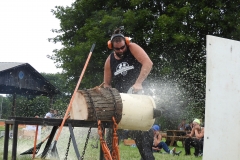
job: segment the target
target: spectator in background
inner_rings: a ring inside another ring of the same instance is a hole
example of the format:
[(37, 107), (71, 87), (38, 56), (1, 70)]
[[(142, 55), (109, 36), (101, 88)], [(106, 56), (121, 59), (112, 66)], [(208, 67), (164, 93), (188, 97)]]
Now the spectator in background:
[[(176, 150), (175, 146), (171, 151), (169, 148), (166, 143), (162, 141), (162, 137), (160, 131), (160, 126), (156, 125), (153, 125), (152, 130), (153, 128), (154, 136), (153, 146), (152, 148), (154, 152), (160, 152), (161, 148), (162, 149), (166, 152), (170, 154), (176, 155), (174, 154), (176, 154)], [(177, 154), (179, 155), (181, 152), (180, 150)]]
[[(204, 134), (204, 127), (201, 127), (200, 125), (201, 123), (199, 119), (195, 119), (193, 122), (193, 127), (191, 133), (186, 135), (186, 136), (190, 137), (185, 140), (185, 155), (191, 155), (190, 150), (190, 146), (193, 146), (195, 149), (195, 153), (193, 154), (197, 157), (198, 156), (202, 156), (203, 154), (203, 150)], [(192, 137), (195, 136), (194, 138)]]
[[(26, 125), (26, 128), (23, 128), (23, 133), (24, 135), (24, 131), (36, 131), (37, 126), (38, 128), (38, 134), (37, 139), (40, 140), (41, 140), (41, 126), (35, 125)], [(35, 118), (39, 118), (40, 117), (36, 115)]]
[(59, 116), (58, 110), (54, 110), (53, 117), (54, 118), (60, 118), (60, 114)]
[(189, 125), (188, 123), (185, 129), (187, 131), (191, 131), (193, 127), (193, 125), (192, 120), (190, 123), (189, 121)]
[(48, 113), (47, 112), (44, 118), (53, 118), (54, 112), (54, 111), (51, 107), (50, 110)]
[(185, 131), (187, 126), (186, 121), (186, 119), (182, 119), (181, 123), (178, 125), (178, 130), (182, 130)]
[[(26, 128), (23, 129), (27, 130), (36, 130), (36, 125), (26, 125)], [(36, 115), (35, 118), (39, 118), (40, 117)]]

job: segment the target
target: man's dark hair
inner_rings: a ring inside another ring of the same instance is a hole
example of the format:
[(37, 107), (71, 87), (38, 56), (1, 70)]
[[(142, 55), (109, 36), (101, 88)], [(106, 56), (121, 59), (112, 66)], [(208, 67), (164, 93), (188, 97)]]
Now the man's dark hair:
[(112, 35), (112, 39), (111, 37), (112, 40), (111, 41), (113, 45), (113, 42), (121, 42), (123, 39), (125, 41), (124, 35), (121, 33), (122, 29), (121, 28), (117, 28), (116, 31), (115, 29)]

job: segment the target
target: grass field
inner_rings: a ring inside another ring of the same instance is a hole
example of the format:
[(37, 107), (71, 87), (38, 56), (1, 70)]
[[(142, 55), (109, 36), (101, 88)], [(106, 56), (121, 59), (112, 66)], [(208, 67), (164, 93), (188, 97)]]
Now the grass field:
[[(182, 151), (183, 152), (179, 155), (181, 156), (175, 156), (165, 153), (154, 153), (154, 156), (156, 160), (200, 160), (203, 158), (201, 157), (196, 157), (192, 155), (190, 156), (185, 156), (184, 149), (182, 146), (181, 142), (178, 142), (178, 147), (176, 147), (177, 152), (178, 151)], [(119, 146), (120, 150), (120, 159), (123, 160), (140, 160), (140, 156), (137, 147), (126, 146), (121, 142)], [(98, 160), (99, 158), (99, 148), (97, 149), (92, 149), (90, 145), (91, 143), (91, 141), (90, 141), (85, 154), (84, 159), (85, 160)], [(17, 156), (17, 160), (32, 160), (31, 155), (25, 156), (19, 156), (21, 155)], [(73, 152), (69, 152), (69, 156), (68, 160), (74, 160), (76, 159), (71, 157), (75, 157), (75, 153)], [(3, 157), (3, 149), (1, 149), (0, 152), (0, 159), (4, 158)], [(3, 146), (4, 140), (4, 138), (1, 138), (0, 141), (0, 145)], [(11, 152), (9, 149), (9, 159), (11, 159)], [(191, 149), (191, 153), (194, 153), (194, 149), (192, 147)], [(80, 152), (80, 154), (82, 154), (82, 150), (83, 149), (79, 148)], [(58, 148), (64, 146), (59, 146), (58, 144)], [(172, 147), (168, 147), (171, 149), (172, 149)]]
[[(166, 153), (165, 154), (163, 150), (162, 153), (154, 153), (154, 156), (156, 160), (200, 160), (203, 158), (201, 157), (197, 157), (193, 156), (194, 150), (192, 147), (191, 150), (192, 155), (190, 156), (184, 156), (185, 152), (181, 142), (177, 143), (176, 151), (181, 151), (183, 152), (179, 155), (181, 156), (174, 156)], [(122, 141), (119, 145), (120, 153), (120, 159), (123, 160), (140, 160), (140, 155), (138, 151), (137, 147), (125, 146)], [(100, 149), (94, 149), (89, 145), (97, 142), (90, 139), (86, 151), (84, 158), (84, 160), (98, 160), (99, 158), (100, 153)], [(65, 142), (58, 142), (57, 147), (58, 147), (59, 155), (61, 154), (61, 155), (65, 156), (65, 153), (67, 141)], [(0, 137), (0, 160), (3, 158), (4, 137)], [(68, 160), (75, 160), (76, 158), (74, 150), (72, 148), (69, 152)], [(17, 155), (17, 160), (30, 160), (32, 159), (32, 155), (23, 156)], [(33, 147), (32, 142), (29, 144), (25, 142), (23, 146), (20, 147), (22, 148), (18, 148), (18, 153), (23, 148), (29, 149)], [(8, 159), (11, 159), (11, 147), (13, 146), (9, 146), (8, 150), (10, 151), (8, 152), (9, 156)], [(0, 125), (0, 131), (6, 130), (5, 129), (4, 125)], [(83, 149), (82, 145), (79, 149), (80, 155), (82, 155), (82, 147)], [(18, 146), (23, 140), (19, 139), (18, 142)], [(77, 139), (83, 142), (85, 142), (85, 139)], [(10, 138), (9, 145), (11, 145), (11, 140)], [(44, 148), (44, 144), (41, 148), (42, 149)], [(68, 141), (68, 138), (64, 138)], [(168, 148), (172, 149), (172, 146)], [(63, 139), (60, 140), (63, 141)]]
[(5, 130), (5, 126), (0, 126), (0, 131), (4, 131)]
[[(183, 152), (179, 155), (181, 156), (174, 156), (166, 153), (165, 154), (163, 150), (162, 153), (154, 153), (154, 156), (156, 160), (192, 160), (192, 159), (196, 160), (200, 160), (203, 158), (201, 157), (197, 157), (193, 156), (194, 150), (194, 148), (191, 148), (191, 152), (192, 154), (191, 156), (187, 156), (183, 155), (185, 154), (184, 148), (182, 146), (181, 142), (178, 142), (178, 147), (176, 147), (176, 151), (181, 151)], [(137, 148), (135, 146), (135, 148), (128, 146), (124, 146), (122, 142), (120, 145), (120, 153), (121, 159), (126, 160), (140, 160), (140, 156)], [(174, 147), (168, 147), (171, 149)]]

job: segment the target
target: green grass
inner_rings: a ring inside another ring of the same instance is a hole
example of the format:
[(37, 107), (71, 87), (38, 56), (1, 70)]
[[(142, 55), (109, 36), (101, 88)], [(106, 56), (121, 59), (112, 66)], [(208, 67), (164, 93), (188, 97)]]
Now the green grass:
[[(154, 156), (156, 160), (202, 160), (202, 157), (197, 157), (197, 158), (193, 155), (194, 151), (194, 148), (191, 148), (191, 152), (192, 154), (191, 156), (187, 156), (183, 155), (185, 154), (184, 148), (182, 146), (181, 142), (177, 142), (178, 146), (176, 147), (176, 151), (181, 151), (183, 152), (179, 155), (181, 156), (175, 156), (165, 153), (162, 151), (164, 153), (154, 153)], [(141, 158), (139, 153), (137, 147), (125, 146), (122, 141), (119, 145), (120, 153), (120, 159), (123, 160), (140, 160), (140, 158)], [(84, 157), (85, 160), (98, 160), (99, 158), (99, 149), (92, 149), (89, 145), (86, 152), (86, 153)], [(174, 147), (168, 147), (171, 149)], [(91, 144), (91, 142), (88, 143)], [(81, 155), (81, 152), (80, 153)]]
[(5, 126), (0, 126), (0, 131), (4, 131), (5, 130)]
[[(201, 157), (197, 157), (197, 158), (193, 155), (194, 151), (194, 148), (191, 148), (191, 152), (192, 154), (191, 156), (187, 156), (183, 155), (185, 154), (184, 148), (182, 146), (181, 142), (177, 142), (178, 146), (176, 147), (176, 151), (181, 151), (183, 152), (179, 155), (181, 156), (174, 156), (166, 153), (165, 154), (163, 150), (162, 153), (154, 153), (154, 156), (156, 160), (192, 160), (192, 159), (196, 160), (200, 160), (203, 158)], [(137, 147), (124, 146), (124, 145), (122, 142), (119, 147), (120, 147), (120, 156), (122, 160), (140, 160), (140, 156)], [(169, 148), (171, 149), (174, 148), (170, 146)]]
[[(197, 157), (197, 158), (193, 155), (194, 151), (194, 148), (191, 148), (191, 152), (192, 154), (191, 156), (187, 156), (183, 155), (185, 154), (184, 148), (182, 146), (181, 142), (178, 142), (177, 144), (176, 151), (181, 151), (183, 152), (179, 155), (181, 156), (175, 156), (165, 153), (162, 151), (164, 153), (154, 153), (154, 156), (156, 160), (202, 160), (202, 157)], [(123, 160), (140, 160), (140, 155), (138, 151), (137, 147), (125, 146), (122, 141), (119, 145), (120, 153), (120, 159)], [(85, 153), (84, 160), (98, 160), (99, 158), (100, 153), (99, 148), (97, 149), (92, 149), (91, 144), (95, 143), (95, 141), (93, 141), (90, 139)], [(23, 156), (19, 156), (21, 155), (17, 156), (17, 160), (31, 160), (31, 155)], [(69, 155), (70, 157), (68, 157), (69, 160), (72, 160), (72, 157), (75, 157), (75, 153), (73, 149), (70, 152), (69, 150)], [(57, 145), (58, 149), (60, 149), (60, 147), (66, 148), (66, 146), (65, 145), (61, 145), (60, 142)], [(0, 159), (2, 159), (3, 155), (3, 147), (0, 151)], [(0, 145), (4, 146), (3, 145), (4, 141), (4, 138), (0, 138)], [(9, 146), (9, 155), (8, 159), (11, 159), (11, 149)], [(81, 156), (83, 148), (81, 147), (78, 148), (79, 150)], [(28, 147), (31, 148), (32, 146), (32, 144), (28, 145), (29, 144), (26, 144), (28, 149)], [(59, 153), (59, 155), (65, 154), (66, 153)], [(44, 144), (43, 146), (40, 148), (44, 148)], [(174, 147), (168, 147), (171, 149)], [(11, 143), (11, 140), (8, 142)], [(72, 143), (71, 146), (72, 148)]]

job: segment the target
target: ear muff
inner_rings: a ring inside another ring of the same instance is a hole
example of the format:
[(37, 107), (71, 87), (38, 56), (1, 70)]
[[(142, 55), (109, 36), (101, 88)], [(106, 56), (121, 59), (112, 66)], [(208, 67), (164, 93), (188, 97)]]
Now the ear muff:
[(130, 43), (130, 38), (129, 37), (125, 37), (125, 42), (127, 45), (128, 47)]
[(124, 37), (124, 35), (120, 34), (114, 34), (114, 36), (113, 34), (111, 38), (107, 43), (109, 49), (113, 49), (112, 42), (112, 40), (116, 37), (123, 37), (125, 40), (126, 45), (128, 46), (130, 43), (130, 38), (128, 37)]
[(107, 43), (109, 49), (114, 49), (112, 47), (112, 43), (110, 39)]

